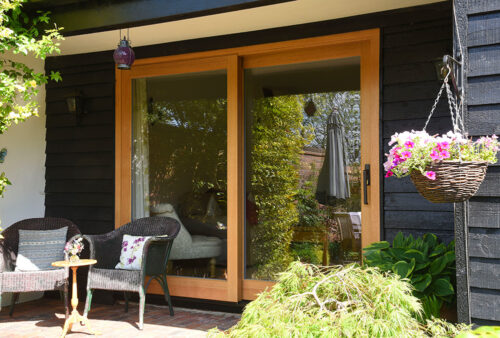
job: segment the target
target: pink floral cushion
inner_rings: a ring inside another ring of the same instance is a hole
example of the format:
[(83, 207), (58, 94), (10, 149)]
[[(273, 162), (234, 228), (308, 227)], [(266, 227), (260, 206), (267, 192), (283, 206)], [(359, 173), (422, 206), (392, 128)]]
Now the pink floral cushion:
[(124, 234), (123, 238), (121, 252), (120, 257), (120, 261), (115, 267), (115, 269), (136, 270), (141, 270), (143, 248), (146, 241), (151, 236), (133, 236)]

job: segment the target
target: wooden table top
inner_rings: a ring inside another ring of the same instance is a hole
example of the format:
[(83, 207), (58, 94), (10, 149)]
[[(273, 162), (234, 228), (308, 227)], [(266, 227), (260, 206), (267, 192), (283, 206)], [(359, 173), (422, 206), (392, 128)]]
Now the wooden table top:
[(92, 265), (97, 263), (97, 260), (93, 259), (81, 259), (78, 261), (73, 262), (69, 261), (61, 261), (51, 262), (52, 266), (57, 267), (74, 267), (83, 266)]

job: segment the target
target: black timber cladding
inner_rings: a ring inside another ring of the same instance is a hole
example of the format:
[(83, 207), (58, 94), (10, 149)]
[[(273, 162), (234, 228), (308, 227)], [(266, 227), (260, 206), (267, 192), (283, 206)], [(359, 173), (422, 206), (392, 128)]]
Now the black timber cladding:
[[(466, 2), (461, 0), (464, 10), (466, 33), (464, 46), (468, 61), (466, 66), (467, 82), (466, 86), (468, 115), (467, 124), (469, 133), (476, 137), (500, 133), (500, 1), (470, 0)], [(477, 195), (468, 202), (468, 243), (469, 265), (470, 305), (470, 315), (473, 323), (499, 325), (500, 321), (500, 162), (489, 167), (485, 181), (483, 182)]]
[[(84, 233), (90, 234), (107, 232), (114, 229), (114, 115), (115, 104), (114, 95), (114, 63), (108, 52), (74, 56), (52, 57), (46, 60), (46, 70), (60, 70), (63, 79), (61, 83), (49, 83), (46, 87), (46, 175), (45, 200), (46, 216), (56, 216), (68, 218), (77, 224)], [(69, 113), (66, 104), (66, 97), (72, 95), (75, 90), (81, 91), (85, 99), (85, 107), (86, 113), (78, 125), (75, 116)]]
[[(422, 128), (440, 84), (437, 78), (434, 62), (452, 51), (452, 32), (451, 7), (448, 2), (322, 22), (244, 33), (134, 48), (137, 58), (154, 57), (288, 40), (374, 28), (381, 28), (381, 139), (385, 148), (391, 134), (397, 131)], [(56, 156), (47, 157), (47, 213), (64, 215), (78, 223), (82, 216), (89, 218), (94, 217), (87, 213), (95, 212), (101, 218), (94, 223), (87, 219), (82, 232), (105, 232), (114, 223), (105, 217), (112, 217), (113, 199), (113, 168), (114, 108), (109, 108), (114, 104), (112, 51), (82, 55), (54, 57), (47, 60), (47, 69), (61, 69), (63, 73), (63, 84), (47, 88), (48, 100), (58, 92), (81, 88), (91, 95), (97, 94), (94, 100), (96, 109), (83, 118), (82, 126), (53, 126), (54, 118), (47, 120), (47, 150), (58, 149), (60, 158), (67, 155), (75, 160), (71, 180), (63, 180), (60, 175), (68, 175), (66, 164), (56, 162)], [(427, 232), (433, 232), (446, 242), (453, 238), (453, 204), (432, 204), (421, 197), (408, 179), (400, 180), (391, 178), (383, 180), (381, 196), (383, 204), (381, 236), (390, 241), (398, 231), (420, 235)], [(443, 101), (429, 125), (430, 133), (444, 132), (450, 129), (449, 114)], [(55, 114), (62, 118), (63, 102), (59, 93), (58, 108), (48, 103), (47, 115)], [(72, 74), (82, 73), (87, 80), (81, 80), (79, 76), (67, 77)], [(92, 69), (101, 72), (102, 76), (90, 75)], [(69, 212), (65, 205), (70, 203), (74, 204)], [(100, 188), (107, 191), (81, 191)], [(65, 70), (70, 73), (64, 77)], [(75, 156), (77, 148), (80, 154)], [(99, 150), (102, 141), (103, 149)]]

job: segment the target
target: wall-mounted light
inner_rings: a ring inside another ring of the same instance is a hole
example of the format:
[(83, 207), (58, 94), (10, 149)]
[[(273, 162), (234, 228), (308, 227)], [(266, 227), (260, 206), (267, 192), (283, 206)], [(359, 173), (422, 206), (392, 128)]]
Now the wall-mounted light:
[[(127, 37), (123, 36), (123, 39), (119, 42), (118, 46), (114, 52), (113, 57), (118, 69), (125, 70), (129, 70), (135, 59), (135, 54), (133, 50), (130, 45), (130, 42), (127, 28)], [(119, 33), (121, 35), (121, 29)]]
[(81, 121), (82, 115), (86, 113), (85, 106), (84, 97), (81, 91), (74, 91), (72, 94), (66, 97), (66, 101), (68, 112), (76, 117), (76, 121), (78, 125)]

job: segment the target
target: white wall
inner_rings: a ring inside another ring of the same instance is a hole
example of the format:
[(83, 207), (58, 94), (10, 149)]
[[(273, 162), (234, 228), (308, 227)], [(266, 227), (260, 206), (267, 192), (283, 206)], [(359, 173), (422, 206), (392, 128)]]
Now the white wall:
[[(27, 218), (44, 216), (45, 162), (45, 86), (40, 91), (37, 100), (40, 104), (39, 117), (33, 117), (24, 122), (9, 128), (0, 138), (0, 149), (6, 147), (8, 152), (4, 163), (0, 165), (0, 172), (4, 171), (13, 185), (8, 186), (4, 194), (4, 198), (0, 198), (0, 226), (4, 229), (15, 222)], [(44, 61), (32, 58), (15, 56), (15, 59), (25, 63), (39, 72), (44, 70)], [(42, 293), (25, 293), (20, 295), (20, 301), (25, 301), (41, 297)], [(10, 303), (10, 294), (3, 294), (2, 299), (2, 307)]]
[[(38, 117), (33, 117), (24, 122), (10, 127), (0, 138), (0, 148), (6, 147), (8, 152), (4, 163), (0, 165), (0, 172), (4, 171), (13, 185), (7, 187), (4, 197), (0, 199), (0, 227), (5, 228), (17, 221), (27, 218), (44, 216), (45, 161), (45, 88), (42, 87), (37, 99), (40, 105)], [(15, 57), (21, 60), (38, 71), (44, 71), (44, 61), (36, 59)]]

